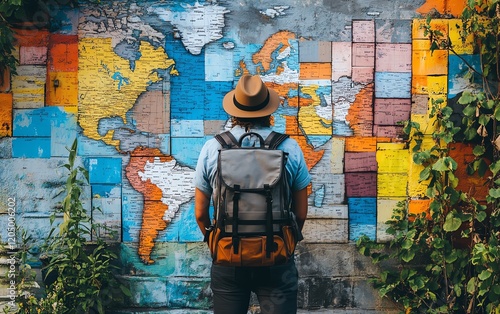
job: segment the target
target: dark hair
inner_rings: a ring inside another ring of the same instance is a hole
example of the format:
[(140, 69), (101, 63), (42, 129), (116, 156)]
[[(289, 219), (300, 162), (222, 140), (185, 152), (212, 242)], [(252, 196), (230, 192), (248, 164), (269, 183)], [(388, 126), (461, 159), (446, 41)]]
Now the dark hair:
[(238, 126), (236, 125), (243, 127), (248, 131), (251, 127), (255, 126), (268, 127), (272, 125), (273, 120), (271, 115), (266, 116), (254, 118), (241, 118), (232, 116), (231, 118), (231, 122), (232, 126)]

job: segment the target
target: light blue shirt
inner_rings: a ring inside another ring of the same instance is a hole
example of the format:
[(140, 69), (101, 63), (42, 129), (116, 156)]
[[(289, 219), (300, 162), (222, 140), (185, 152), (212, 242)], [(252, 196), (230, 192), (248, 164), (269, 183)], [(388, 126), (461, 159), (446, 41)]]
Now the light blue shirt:
[[(207, 195), (211, 195), (215, 181), (217, 167), (218, 151), (222, 147), (215, 138), (206, 141), (200, 153), (196, 168), (194, 186)], [(287, 153), (288, 157), (286, 165), (287, 177), (292, 191), (298, 191), (307, 187), (311, 180), (304, 158), (303, 153), (298, 144), (294, 139), (288, 138), (277, 147)], [(271, 128), (255, 127), (250, 130), (259, 134), (265, 139), (272, 132)], [(240, 126), (235, 126), (230, 130), (237, 140), (245, 133), (245, 129)], [(242, 146), (247, 147), (252, 146), (257, 140), (256, 136), (246, 137), (243, 141)], [(257, 142), (256, 146), (260, 145)]]

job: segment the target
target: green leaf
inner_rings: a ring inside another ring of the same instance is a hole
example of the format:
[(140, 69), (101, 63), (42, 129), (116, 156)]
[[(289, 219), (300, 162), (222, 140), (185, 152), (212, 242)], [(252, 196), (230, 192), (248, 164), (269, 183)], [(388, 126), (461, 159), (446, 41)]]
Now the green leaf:
[(440, 249), (444, 248), (445, 242), (442, 238), (435, 238), (432, 242), (432, 244), (436, 249)]
[(498, 284), (494, 285), (494, 286), (492, 290), (495, 294), (500, 295), (500, 285)]
[(450, 157), (444, 157), (439, 159), (438, 159), (434, 165), (432, 167), (433, 170), (439, 171), (443, 171), (456, 170), (457, 166), (457, 163)]
[(474, 117), (476, 113), (477, 107), (473, 105), (469, 105), (464, 108), (463, 113), (466, 117)]
[(492, 109), (495, 105), (495, 101), (493, 100), (489, 100), (483, 103), (483, 107), (486, 109)]
[(452, 188), (456, 188), (458, 186), (459, 180), (451, 171), (448, 175), (448, 177), (450, 184)]
[(404, 240), (401, 246), (402, 249), (410, 249), (412, 247), (413, 243), (414, 242), (410, 239), (405, 239), (407, 240)]
[(443, 225), (443, 229), (448, 232), (452, 232), (458, 230), (462, 223), (462, 220), (458, 217), (454, 216), (456, 215), (456, 211), (452, 211), (448, 213), (445, 219), (445, 223)]
[(436, 161), (436, 162), (432, 167), (433, 170), (440, 171), (445, 171), (449, 170), (445, 162), (444, 158), (441, 158)]
[(498, 106), (495, 108), (494, 115), (495, 119), (498, 121), (500, 121), (500, 106)]
[(497, 176), (496, 175), (500, 170), (500, 161), (498, 160), (494, 162), (489, 166), (491, 173), (492, 171), (493, 176)]
[[(456, 204), (460, 199), (460, 193), (452, 187), (447, 187), (446, 186), (445, 191), (449, 196), (451, 204)], [(454, 178), (454, 175), (453, 176)]]
[(455, 284), (453, 287), (453, 289), (455, 293), (458, 296), (456, 297), (460, 297), (462, 293), (461, 286), (459, 284)]
[(477, 135), (476, 129), (472, 128), (473, 127), (469, 127), (464, 131), (464, 135), (466, 139), (470, 141), (474, 139), (478, 134)]
[(481, 114), (479, 117), (478, 121), (480, 125), (482, 125), (486, 126), (489, 122), (491, 118), (490, 116), (485, 114)]
[(488, 270), (483, 270), (478, 276), (479, 279), (483, 281), (491, 277), (492, 273)]
[(446, 263), (452, 263), (456, 261), (458, 257), (457, 250), (452, 250), (450, 253), (445, 256), (445, 259)]
[[(464, 91), (458, 101), (458, 103), (464, 105), (469, 104), (476, 100), (476, 98), (472, 93), (468, 91)], [(475, 113), (475, 108), (474, 111)]]
[(422, 277), (420, 276), (419, 276), (414, 279), (409, 281), (410, 286), (413, 291), (417, 291), (425, 287), (425, 283)]
[(473, 150), (473, 154), (478, 157), (481, 156), (485, 153), (486, 149), (485, 147), (481, 145), (476, 145), (478, 146), (475, 146)]
[(493, 188), (489, 190), (489, 196), (493, 197), (494, 198), (500, 198), (500, 188)]
[(479, 222), (480, 222), (484, 221), (487, 217), (487, 216), (486, 212), (482, 211), (481, 211), (477, 213), (476, 218)]
[(484, 159), (481, 159), (478, 166), (478, 175), (482, 177), (484, 176), (488, 169), (488, 165), (485, 161)]
[(435, 200), (433, 200), (430, 204), (430, 210), (433, 212), (440, 212), (442, 207), (442, 205), (439, 201)]
[(422, 164), (426, 161), (431, 157), (430, 153), (426, 151), (422, 152), (416, 153), (413, 155), (413, 161), (417, 164)]
[(431, 171), (431, 167), (429, 166), (427, 167), (426, 167), (420, 172), (419, 179), (420, 181), (424, 181), (428, 179), (430, 177)]
[(474, 277), (470, 278), (470, 279), (467, 284), (467, 292), (470, 294), (474, 294), (475, 290), (476, 283), (476, 279), (477, 278)]
[(401, 254), (401, 259), (405, 262), (410, 262), (415, 256), (415, 252), (410, 250), (404, 250)]

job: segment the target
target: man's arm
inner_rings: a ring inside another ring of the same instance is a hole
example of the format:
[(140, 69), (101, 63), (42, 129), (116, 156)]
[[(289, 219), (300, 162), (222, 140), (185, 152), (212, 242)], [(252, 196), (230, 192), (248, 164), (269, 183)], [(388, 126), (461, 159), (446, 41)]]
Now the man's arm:
[(307, 187), (303, 189), (298, 191), (293, 192), (292, 199), (293, 197), (293, 207), (299, 229), (302, 230), (304, 223), (306, 219), (308, 210), (307, 193)]
[(210, 225), (209, 209), (210, 201), (210, 197), (197, 188), (195, 190), (195, 215), (197, 223), (203, 235), (205, 235), (206, 230)]

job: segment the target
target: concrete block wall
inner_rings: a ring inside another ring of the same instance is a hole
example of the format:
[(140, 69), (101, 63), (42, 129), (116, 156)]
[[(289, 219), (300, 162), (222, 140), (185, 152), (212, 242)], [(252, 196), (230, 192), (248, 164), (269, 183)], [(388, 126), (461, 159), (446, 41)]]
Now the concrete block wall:
[[(380, 270), (377, 266), (373, 265), (369, 259), (360, 255), (353, 244), (323, 244), (302, 243), (297, 247), (296, 262), (299, 273), (299, 282), (298, 303), (301, 312), (336, 313), (390, 313), (397, 313), (396, 306), (389, 301), (380, 298), (377, 291), (372, 287), (368, 280), (376, 275)], [(205, 244), (168, 244), (160, 248), (163, 253), (168, 254), (185, 250), (196, 253), (197, 259), (185, 258), (176, 259), (174, 267), (175, 271), (170, 276), (156, 276), (145, 269), (134, 269), (131, 263), (123, 267), (128, 272), (120, 277), (132, 291), (132, 297), (128, 306), (116, 311), (116, 313), (131, 314), (140, 309), (149, 313), (185, 313), (182, 311), (191, 311), (188, 313), (205, 313), (211, 309), (211, 297), (209, 272), (211, 261)], [(251, 301), (252, 305), (250, 310), (258, 313), (259, 305), (254, 295)], [(157, 260), (160, 264), (154, 267), (163, 268), (162, 258), (158, 255)]]

